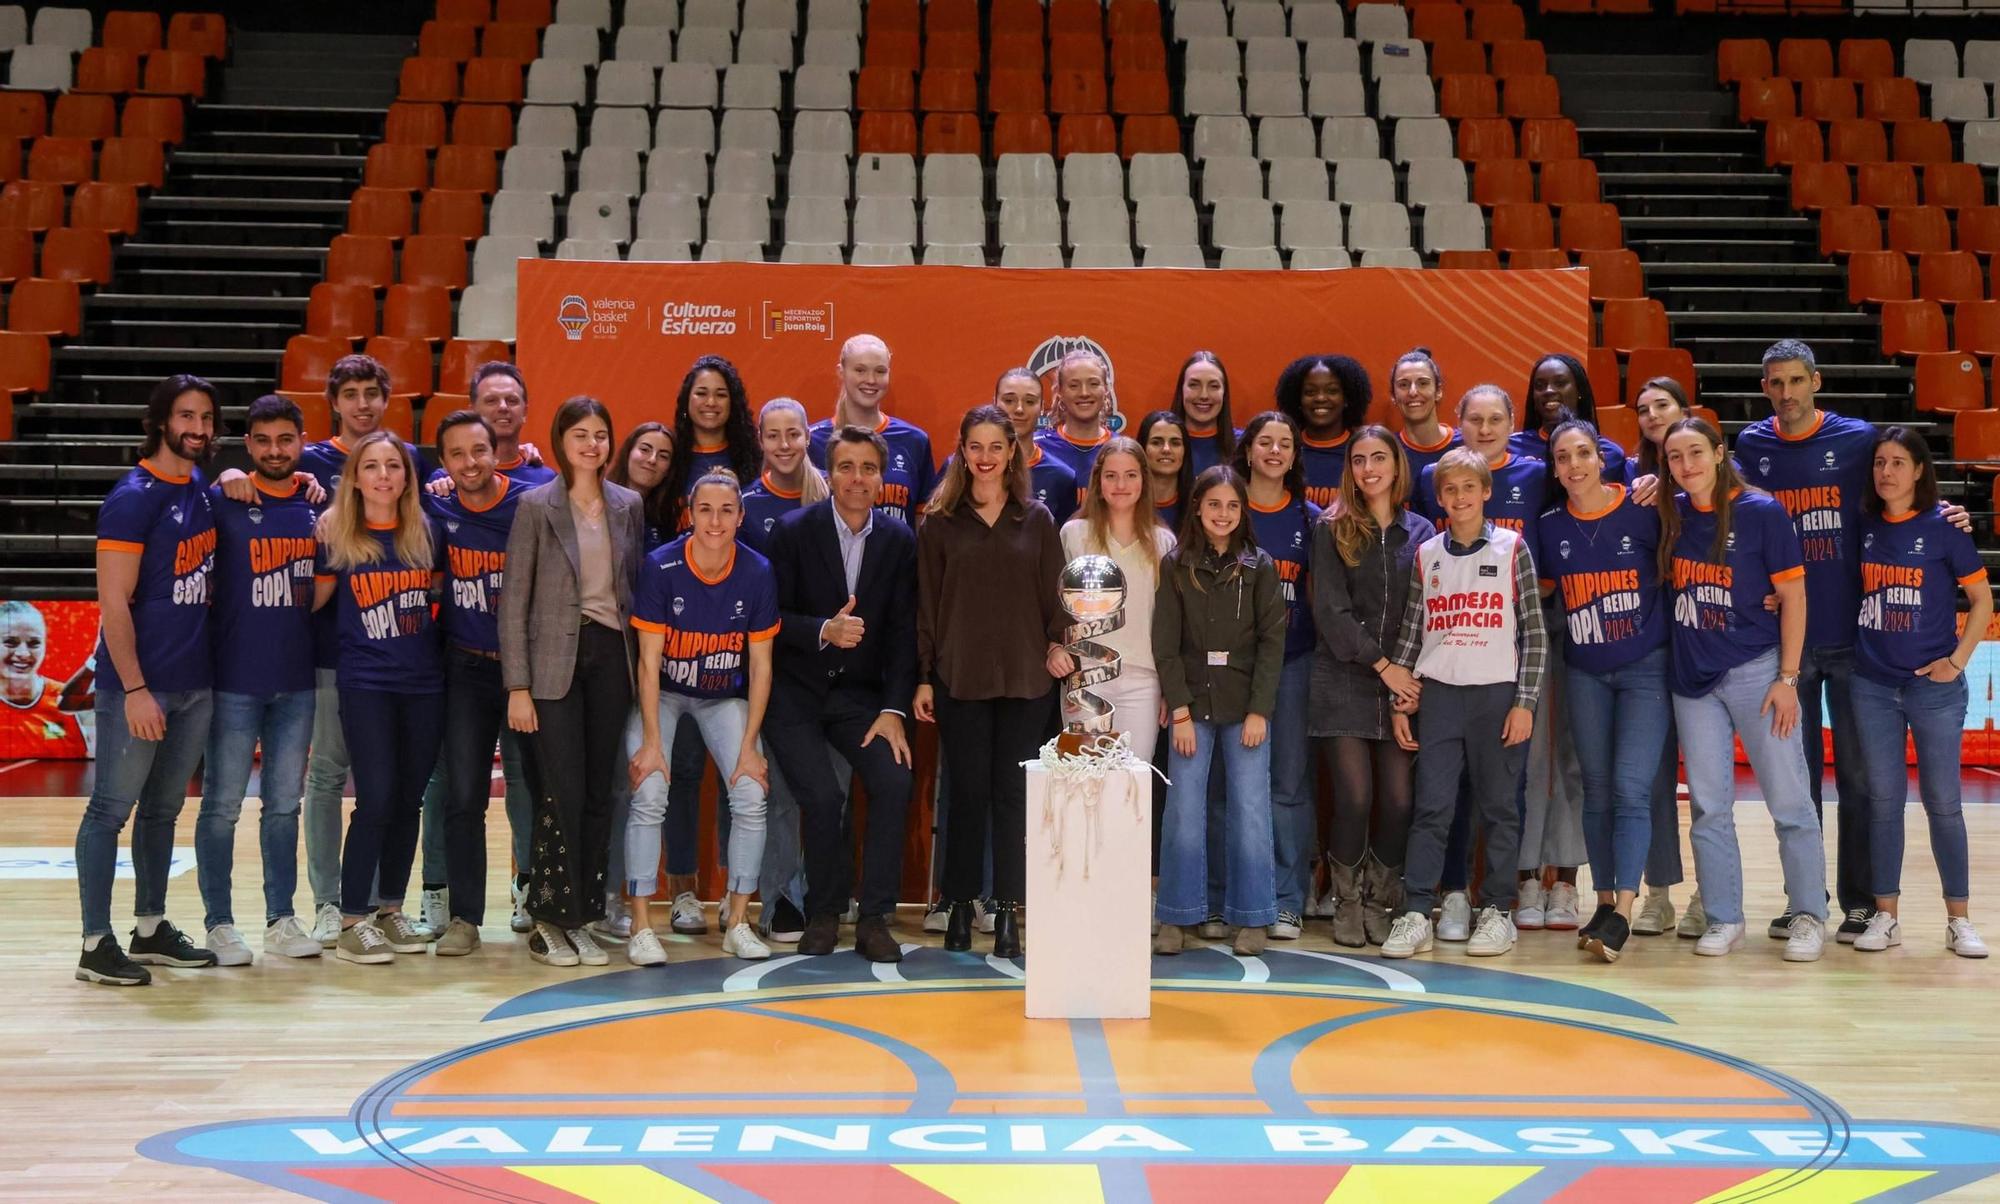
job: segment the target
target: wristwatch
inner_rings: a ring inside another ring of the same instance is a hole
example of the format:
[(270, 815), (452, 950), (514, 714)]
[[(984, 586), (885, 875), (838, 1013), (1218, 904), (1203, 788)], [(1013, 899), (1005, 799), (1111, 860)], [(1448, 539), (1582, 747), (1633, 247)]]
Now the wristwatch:
[(1800, 673), (1796, 672), (1786, 673), (1781, 672), (1777, 676), (1777, 681), (1785, 686), (1796, 689), (1799, 683)]

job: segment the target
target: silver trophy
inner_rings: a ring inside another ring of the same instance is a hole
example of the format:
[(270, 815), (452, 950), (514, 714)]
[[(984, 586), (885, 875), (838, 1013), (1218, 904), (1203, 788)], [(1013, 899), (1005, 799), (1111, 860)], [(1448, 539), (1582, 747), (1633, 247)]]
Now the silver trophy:
[(1081, 716), (1067, 723), (1058, 740), (1059, 750), (1071, 754), (1102, 736), (1114, 736), (1115, 706), (1089, 688), (1115, 679), (1120, 673), (1120, 654), (1094, 639), (1123, 627), (1126, 584), (1122, 569), (1110, 556), (1086, 553), (1065, 564), (1059, 584), (1059, 602), (1074, 621), (1067, 629), (1065, 647), (1075, 662), (1075, 670), (1063, 680), (1063, 698), (1069, 713)]

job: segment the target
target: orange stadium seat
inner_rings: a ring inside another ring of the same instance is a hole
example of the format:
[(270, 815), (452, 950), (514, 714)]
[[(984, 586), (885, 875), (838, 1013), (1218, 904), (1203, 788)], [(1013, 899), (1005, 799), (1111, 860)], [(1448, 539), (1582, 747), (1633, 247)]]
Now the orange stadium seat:
[(1586, 349), (1585, 360), (1587, 374), (1596, 387), (1607, 400), (1618, 396), (1618, 386), (1620, 379), (1620, 363), (1618, 353), (1610, 347), (1593, 345)]
[(464, 101), (506, 104), (520, 103), (523, 98), (523, 64), (513, 60), (482, 57), (470, 60), (465, 65), (460, 94)]
[(138, 91), (140, 83), (140, 55), (135, 51), (94, 47), (84, 51), (78, 60), (72, 91), (83, 93), (122, 95)]
[(385, 121), (384, 141), (433, 148), (445, 142), (448, 120), (443, 106), (438, 104), (397, 102), (390, 105)]
[(468, 241), (481, 237), (486, 232), (486, 208), (484, 195), (478, 192), (434, 188), (424, 194), (417, 227), (419, 234), (446, 236)]
[(409, 102), (452, 102), (459, 96), (459, 64), (452, 60), (443, 58), (412, 57), (404, 60), (400, 74), (397, 100)]
[(1886, 132), (1881, 123), (1870, 119), (1851, 119), (1830, 122), (1827, 137), (1827, 160), (1851, 164), (1886, 161), (1889, 157)]
[(1486, 42), (1496, 42), (1526, 38), (1525, 15), (1519, 7), (1511, 4), (1477, 4), (1471, 8), (1470, 32), (1473, 38)]
[(1919, 412), (1936, 413), (1983, 409), (1987, 403), (1986, 383), (1976, 357), (1962, 351), (1927, 352), (1916, 356), (1914, 393), (1915, 407)]
[(1854, 204), (1852, 178), (1846, 165), (1819, 162), (1797, 164), (1791, 172), (1791, 204), (1793, 208), (1807, 211)]
[(0, 137), (19, 139), (40, 137), (48, 132), (49, 108), (47, 99), (42, 93), (26, 92), (0, 92)]
[(10, 226), (39, 231), (63, 225), (64, 191), (62, 184), (46, 181), (18, 180), (7, 184), (0, 192), (0, 226)]
[(1514, 75), (1503, 82), (1503, 112), (1509, 118), (1552, 118), (1561, 116), (1562, 110), (1559, 86), (1553, 75)]
[(112, 267), (112, 249), (109, 237), (104, 231), (78, 228), (59, 227), (49, 230), (43, 245), (41, 275), (46, 278), (84, 283), (101, 283), (110, 279)]
[(1429, 70), (1434, 79), (1441, 79), (1454, 74), (1482, 75), (1488, 72), (1486, 47), (1478, 42), (1464, 39), (1436, 42), (1430, 49)]
[(541, 28), (535, 25), (515, 23), (494, 23), (486, 26), (481, 32), (480, 54), (486, 57), (510, 59), (525, 63), (533, 61), (540, 54)]
[(978, 72), (981, 60), (981, 49), (978, 33), (971, 31), (949, 31), (932, 34), (925, 41), (923, 63), (925, 69), (952, 69)]
[(1953, 348), (1989, 359), (2000, 353), (2000, 299), (1961, 303), (1953, 312)]
[(382, 334), (392, 337), (414, 339), (436, 343), (450, 337), (452, 328), (452, 306), (450, 290), (442, 285), (401, 283), (390, 286), (386, 293), (382, 313)]
[(1918, 256), (1917, 294), (1920, 298), (1949, 304), (1985, 300), (1983, 273), (1977, 257), (1968, 251), (1931, 251)]
[(145, 56), (142, 78), (143, 90), (149, 94), (180, 96), (200, 99), (206, 95), (207, 60), (198, 53), (176, 50), (158, 50)]
[(472, 409), (471, 398), (467, 395), (438, 392), (431, 395), (423, 406), (417, 443), (425, 447), (434, 447), (437, 441), (438, 429), (444, 419), (456, 411)]
[[(94, 181), (78, 187), (72, 200), (69, 222), (72, 226), (104, 230), (112, 233), (131, 234), (137, 232), (139, 203), (137, 189), (129, 184)], [(4, 203), (4, 194), (0, 194), (0, 203)]]
[(1858, 115), (1857, 87), (1853, 80), (1835, 78), (1821, 78), (1801, 81), (1799, 88), (1799, 114), (1815, 121), (1829, 121), (1853, 119)]
[(862, 68), (857, 77), (855, 92), (855, 107), (864, 113), (878, 111), (911, 111), (915, 108), (916, 88), (912, 72), (901, 67), (869, 66)]
[(1596, 423), (1599, 434), (1617, 444), (1631, 454), (1636, 452), (1641, 436), (1635, 409), (1629, 406), (1619, 405), (1598, 404), (1595, 411)]
[[(389, 371), (395, 396), (427, 396), (434, 391), (432, 356), (429, 344), (425, 340), (379, 335), (368, 340), (364, 349), (366, 353), (381, 362)], [(415, 431), (405, 428), (412, 437)]]
[(353, 343), (373, 335), (377, 328), (377, 312), (373, 289), (365, 284), (323, 282), (313, 286), (309, 294), (305, 325), (306, 334)]
[(1057, 115), (1103, 114), (1109, 111), (1106, 82), (1100, 70), (1094, 71), (1055, 71), (1050, 82), (1050, 112)]
[(1002, 113), (996, 117), (993, 129), (992, 152), (995, 157), (1010, 153), (1051, 154), (1053, 149), (1053, 132), (1046, 113), (1034, 112), (1030, 113)]
[(940, 34), (969, 32), (976, 35), (979, 27), (977, 0), (930, 0), (924, 11), (924, 28), (927, 38), (934, 38)]
[[(455, 338), (446, 342), (441, 355), (438, 383), (469, 391), (472, 373), (479, 365), (491, 361), (511, 361), (513, 356), (507, 343), (495, 340), (459, 339)], [(441, 392), (438, 397), (451, 396)]]
[(1475, 164), (1473, 170), (1472, 195), (1476, 202), (1488, 208), (1504, 204), (1532, 202), (1536, 199), (1533, 166), (1525, 159), (1487, 159)]
[(1168, 78), (1164, 71), (1127, 70), (1114, 77), (1111, 96), (1112, 111), (1121, 115), (1142, 115), (1164, 114), (1170, 111), (1170, 90)]
[(1697, 396), (1694, 362), (1691, 353), (1684, 349), (1665, 346), (1632, 348), (1629, 356), (1628, 375), (1632, 383), (1626, 399), (1628, 405), (1634, 403), (1646, 380), (1666, 375), (1681, 384), (1690, 398)]
[(511, 108), (503, 105), (460, 104), (453, 115), (451, 141), (456, 144), (486, 147), (503, 150), (513, 145), (515, 128), (514, 116)]
[(1437, 106), (1439, 115), (1448, 119), (1489, 118), (1496, 117), (1499, 112), (1498, 88), (1494, 77), (1483, 74), (1455, 74), (1442, 77), (1437, 90)]
[(857, 151), (862, 154), (915, 154), (917, 149), (917, 133), (914, 115), (906, 112), (863, 112), (857, 130)]
[(117, 120), (117, 102), (108, 95), (89, 95), (73, 92), (58, 97), (50, 115), (49, 132), (58, 137), (101, 140), (115, 135)]
[(325, 279), (331, 283), (364, 285), (375, 290), (384, 289), (395, 280), (395, 245), (393, 239), (377, 235), (340, 234), (334, 237), (329, 248), (325, 271)]
[(51, 357), (47, 336), (8, 331), (0, 333), (0, 387), (10, 394), (24, 392), (44, 392), (49, 388)]
[(1922, 101), (1915, 81), (1899, 77), (1867, 80), (1862, 85), (1860, 110), (1861, 116), (1877, 120), (1896, 121), (1922, 117)]
[(1738, 89), (1738, 120), (1745, 123), (1766, 122), (1797, 115), (1796, 98), (1792, 81), (1781, 78), (1762, 78), (1742, 81)]
[(427, 57), (447, 58), (460, 63), (476, 55), (479, 34), (478, 27), (474, 23), (437, 20), (428, 20), (421, 27), (418, 42), (418, 54)]
[(499, 172), (497, 153), (493, 148), (453, 144), (438, 148), (434, 164), (434, 184), (437, 188), (490, 194), (498, 190)]
[(1841, 42), (1838, 52), (1838, 67), (1840, 76), (1858, 80), (1872, 80), (1897, 76), (1894, 50), (1887, 40), (1875, 38), (1847, 38)]
[(1126, 161), (1138, 154), (1178, 154), (1182, 150), (1179, 122), (1174, 116), (1162, 114), (1128, 116), (1122, 124), (1120, 153)]
[(1030, 34), (1039, 40), (1043, 36), (1045, 15), (1042, 5), (1035, 0), (994, 0), (989, 19), (989, 34), (996, 37), (1018, 34)]
[(227, 57), (228, 32), (226, 20), (222, 14), (210, 12), (186, 13), (174, 13), (169, 21), (167, 35), (167, 48), (195, 53), (207, 59), (219, 60)]
[(1979, 166), (1969, 163), (1929, 163), (1921, 167), (1923, 203), (1955, 209), (1984, 206), (1988, 203), (1984, 180)]
[(500, 23), (517, 23), (543, 28), (553, 21), (553, 0), (497, 0), (493, 21)]
[(1825, 255), (1846, 255), (1861, 251), (1879, 250), (1883, 248), (1882, 224), (1875, 210), (1865, 205), (1828, 206), (1820, 212), (1820, 254)]
[(25, 160), (21, 141), (10, 138), (0, 138), (0, 183), (22, 178)]
[(1649, 298), (1609, 300), (1603, 303), (1602, 342), (1622, 354), (1638, 348), (1668, 347), (1668, 324), (1664, 306), (1659, 302)]
[(1918, 189), (1915, 169), (1910, 164), (1896, 163), (1863, 163), (1856, 168), (1855, 179), (1857, 203), (1885, 209), (1903, 206), (1915, 206), (1918, 202)]
[(1601, 250), (1584, 250), (1578, 253), (1578, 264), (1590, 271), (1590, 298), (1595, 301), (1634, 298), (1644, 296), (1643, 267), (1636, 252), (1621, 247)]
[(1948, 341), (1943, 310), (1936, 301), (1920, 300), (1885, 302), (1881, 316), (1881, 350), (1884, 355), (1902, 357), (1946, 350)]
[(121, 120), (121, 133), (128, 137), (144, 137), (168, 144), (177, 144), (184, 138), (185, 108), (183, 102), (176, 98), (134, 96), (125, 100)]
[(35, 272), (35, 240), (33, 232), (22, 228), (0, 227), (0, 283), (34, 276)]
[[(1952, 416), (1952, 442), (1955, 458), (1964, 461), (2000, 461), (2000, 409), (1961, 410)], [(1996, 482), (1996, 493), (2000, 495), (2000, 482)]]
[(1050, 0), (1047, 18), (1047, 28), (1051, 37), (1066, 33), (1085, 34), (1101, 38), (1103, 34), (1102, 23), (1102, 7), (1098, 0)]
[(871, 40), (877, 34), (891, 31), (917, 33), (921, 28), (921, 10), (917, 0), (876, 0), (867, 7), (866, 32)]
[(1834, 61), (1832, 46), (1825, 39), (1802, 38), (1784, 38), (1778, 44), (1776, 65), (1778, 74), (1797, 80), (1828, 77), (1834, 74)]
[(1505, 40), (1495, 42), (1491, 48), (1491, 73), (1503, 80), (1518, 75), (1539, 75), (1548, 73), (1546, 55), (1541, 42), (1533, 40)]
[(987, 111), (998, 114), (1021, 113), (1043, 113), (1045, 102), (1041, 73), (1011, 68), (1001, 68), (988, 73), (987, 86), (988, 94)]
[(1553, 248), (1528, 248), (1509, 251), (1507, 258), (1507, 269), (1512, 270), (1544, 270), (1563, 269), (1571, 266), (1569, 256), (1563, 251)]
[(1422, 3), (1409, 8), (1410, 37), (1429, 43), (1460, 40), (1466, 37), (1466, 10), (1454, 2), (1440, 3)]
[(1565, 205), (1560, 210), (1560, 245), (1565, 251), (1600, 250), (1616, 249), (1623, 246), (1622, 225), (1617, 208), (1613, 204), (1598, 202)]
[(101, 147), (96, 178), (107, 182), (129, 184), (137, 187), (160, 188), (164, 183), (165, 163), (163, 149), (157, 141), (141, 138), (108, 138)]
[[(1033, 35), (1019, 34), (1000, 34), (995, 36), (991, 44), (991, 59), (994, 70), (1008, 69), (1029, 72), (1039, 77), (1044, 71), (1044, 43), (1039, 33)], [(1165, 69), (1164, 47), (1156, 41), (1150, 44), (1150, 50), (1158, 52), (1157, 68)]]
[(163, 46), (163, 30), (160, 15), (154, 12), (115, 10), (105, 14), (98, 41), (101, 46), (145, 53)]
[(1737, 39), (1725, 38), (1717, 46), (1717, 70), (1718, 82), (1725, 86), (1745, 80), (1768, 78), (1773, 74), (1773, 62), (1769, 44), (1763, 39)]
[(45, 181), (72, 186), (93, 178), (92, 147), (90, 140), (49, 136), (35, 140), (28, 154), (27, 173), (29, 180)]
[(1108, 10), (1108, 30), (1114, 39), (1122, 35), (1146, 35), (1157, 39), (1162, 31), (1160, 5), (1150, 0), (1111, 0)]
[(399, 239), (412, 232), (414, 215), (410, 194), (401, 190), (364, 187), (353, 192), (349, 203), (347, 232), (354, 234), (374, 234)]
[(885, 30), (869, 34), (866, 42), (865, 65), (916, 70), (921, 64), (921, 39), (916, 31)]
[(1459, 158), (1470, 163), (1492, 158), (1510, 159), (1516, 157), (1514, 126), (1506, 118), (1489, 118), (1471, 118), (1460, 121), (1457, 128), (1457, 150)]
[(1495, 205), (1492, 211), (1491, 228), (1491, 244), (1494, 249), (1506, 251), (1552, 249), (1556, 246), (1553, 220), (1548, 207), (1537, 202), (1516, 202)]
[(81, 329), (81, 294), (74, 281), (28, 278), (15, 282), (8, 300), (7, 330), (50, 336), (75, 336)]
[(1927, 206), (1909, 206), (1888, 211), (1888, 247), (1907, 253), (1950, 250), (1952, 246), (1949, 218), (1945, 209)]
[(438, 20), (468, 23), (477, 26), (485, 25), (492, 20), (492, 0), (437, 0), (435, 11)]
[(1536, 164), (1555, 160), (1568, 160), (1582, 157), (1577, 129), (1573, 121), (1567, 118), (1556, 117), (1552, 118), (1528, 118), (1520, 121), (1520, 155)]
[(954, 113), (931, 113), (924, 116), (922, 145), (924, 154), (980, 154), (982, 138), (978, 120), (974, 115)]
[(1768, 165), (1793, 165), (1826, 159), (1819, 123), (1799, 118), (1782, 118), (1770, 121), (1765, 127), (1765, 157)]
[(1102, 41), (1089, 35), (1059, 34), (1051, 37), (1048, 42), (1048, 65), (1054, 71), (1079, 71), (1102, 72), (1105, 64), (1105, 49)]
[(1946, 122), (1912, 119), (1894, 122), (1892, 141), (1893, 158), (1903, 163), (1949, 163), (1955, 159), (1950, 129)]
[(1873, 304), (1909, 300), (1914, 297), (1914, 286), (1908, 258), (1902, 252), (1886, 250), (1855, 251), (1848, 259), (1848, 297), (1851, 304)]
[(468, 255), (466, 241), (454, 235), (432, 234), (416, 234), (404, 240), (399, 278), (403, 284), (438, 287), (453, 291), (464, 288), (468, 279)]
[(383, 142), (370, 147), (365, 160), (363, 184), (369, 187), (419, 192), (429, 186), (430, 158), (424, 147), (407, 143)]
[[(1167, 65), (1164, 43), (1156, 36), (1114, 37), (1111, 43), (1110, 60), (1114, 74), (1131, 70), (1164, 71)], [(1000, 39), (996, 39), (994, 45), (998, 47)]]
[(1559, 206), (1580, 203), (1595, 203), (1602, 199), (1596, 164), (1587, 159), (1550, 161), (1542, 165), (1540, 173), (1540, 199), (1545, 203)]
[(1072, 154), (1115, 154), (1118, 150), (1117, 130), (1112, 120), (1107, 114), (1070, 114), (1061, 118), (1057, 133), (1057, 158), (1065, 158)]
[(1438, 268), (1458, 270), (1497, 270), (1501, 268), (1498, 252), (1488, 249), (1476, 250), (1444, 250), (1439, 253)]
[(1959, 211), (1957, 226), (1957, 245), (1960, 250), (1969, 251), (1984, 257), (2000, 257), (2000, 207), (1988, 206), (1965, 207)]

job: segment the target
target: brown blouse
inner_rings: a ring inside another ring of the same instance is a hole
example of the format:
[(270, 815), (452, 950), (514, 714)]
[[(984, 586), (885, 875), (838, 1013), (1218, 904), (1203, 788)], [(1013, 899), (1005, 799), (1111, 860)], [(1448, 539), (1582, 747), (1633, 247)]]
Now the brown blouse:
[(952, 515), (930, 515), (918, 530), (918, 657), (921, 680), (935, 682), (951, 697), (963, 700), (1041, 697), (1055, 685), (1045, 667), (1048, 643), (1059, 639), (1069, 620), (1060, 612), (1056, 593), (1063, 563), (1059, 534), (1048, 510), (1038, 502), (1021, 503), (1010, 498), (991, 527), (980, 517), (968, 496)]

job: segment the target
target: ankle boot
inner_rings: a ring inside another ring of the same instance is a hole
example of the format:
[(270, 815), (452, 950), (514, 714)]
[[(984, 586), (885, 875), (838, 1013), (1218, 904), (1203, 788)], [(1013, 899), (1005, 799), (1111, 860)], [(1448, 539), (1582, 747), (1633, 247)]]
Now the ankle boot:
[(1388, 939), (1395, 917), (1402, 913), (1405, 896), (1402, 865), (1390, 866), (1380, 861), (1370, 852), (1365, 872), (1371, 876), (1373, 888), (1366, 899), (1363, 914), (1366, 937), (1370, 944), (1381, 945)]
[(993, 956), (1003, 959), (1019, 958), (1022, 953), (1019, 919), (1018, 904), (996, 900), (993, 905), (994, 925)]
[(1363, 917), (1364, 905), (1361, 863), (1343, 865), (1329, 858), (1332, 892), (1335, 902), (1332, 918), (1333, 938), (1337, 944), (1352, 948), (1362, 948), (1367, 944)]
[(1152, 949), (1155, 954), (1166, 956), (1178, 955), (1183, 951), (1185, 943), (1185, 933), (1182, 926), (1162, 923), (1154, 937)]
[(949, 906), (944, 948), (948, 951), (964, 952), (970, 950), (975, 908), (970, 901), (954, 901)]

